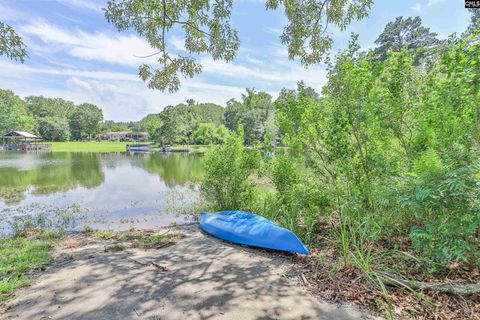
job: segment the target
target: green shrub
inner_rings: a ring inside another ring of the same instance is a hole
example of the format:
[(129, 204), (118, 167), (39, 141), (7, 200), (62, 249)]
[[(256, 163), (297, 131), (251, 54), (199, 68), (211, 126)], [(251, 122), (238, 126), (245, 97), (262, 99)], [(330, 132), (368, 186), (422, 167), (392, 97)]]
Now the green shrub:
[(261, 158), (260, 153), (256, 150), (244, 150), (242, 134), (238, 135), (232, 134), (227, 139), (224, 145), (214, 147), (205, 155), (204, 162), (205, 173), (201, 185), (201, 190), (206, 199), (212, 204), (214, 210), (240, 210), (250, 208), (254, 198), (254, 186), (249, 177), (259, 168)]
[(445, 263), (453, 261), (478, 262), (480, 247), (477, 235), (480, 225), (480, 182), (478, 178), (479, 171), (477, 167), (461, 167), (442, 174), (427, 174), (411, 180), (408, 200), (410, 204), (409, 206), (418, 224), (411, 228), (410, 237), (414, 248), (438, 262)]

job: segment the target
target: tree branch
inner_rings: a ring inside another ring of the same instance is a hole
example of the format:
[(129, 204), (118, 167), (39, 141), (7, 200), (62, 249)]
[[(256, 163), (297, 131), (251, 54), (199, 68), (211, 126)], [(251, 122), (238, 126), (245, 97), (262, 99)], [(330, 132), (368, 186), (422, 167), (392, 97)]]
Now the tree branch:
[(464, 295), (468, 295), (480, 293), (480, 283), (461, 284), (457, 283), (442, 283), (426, 282), (411, 280), (402, 279), (396, 276), (392, 275), (381, 275), (380, 277), (382, 281), (387, 285), (398, 287), (403, 287), (409, 288), (415, 290), (430, 290), (444, 293), (448, 293)]

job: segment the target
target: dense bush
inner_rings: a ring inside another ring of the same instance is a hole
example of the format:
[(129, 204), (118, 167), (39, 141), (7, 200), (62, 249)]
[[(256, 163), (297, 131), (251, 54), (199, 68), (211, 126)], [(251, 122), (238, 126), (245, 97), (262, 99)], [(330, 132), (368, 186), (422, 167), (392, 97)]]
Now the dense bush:
[(211, 202), (214, 210), (235, 210), (248, 209), (254, 198), (254, 186), (249, 178), (259, 167), (260, 155), (258, 151), (254, 150), (245, 150), (243, 146), (243, 136), (232, 134), (227, 139), (224, 145), (220, 146), (215, 146), (204, 158), (205, 173), (201, 188), (202, 192), (207, 200)]
[[(308, 243), (315, 242), (319, 236), (317, 225), (327, 216), (333, 222), (333, 234), (339, 237), (344, 255), (364, 241), (381, 241), (397, 248), (411, 242), (411, 248), (424, 258), (435, 262), (436, 267), (455, 262), (479, 263), (480, 197), (479, 149), (480, 137), (480, 110), (478, 103), (480, 95), (480, 43), (473, 36), (463, 35), (458, 38), (453, 37), (443, 45), (442, 54), (429, 56), (429, 66), (417, 65), (415, 51), (405, 48), (399, 52), (390, 52), (384, 61), (377, 61), (372, 54), (360, 52), (354, 35), (347, 50), (339, 53), (328, 67), (328, 82), (323, 89), (323, 94), (320, 98), (302, 83), (297, 90), (283, 90), (275, 104), (277, 121), (284, 145), (288, 147), (288, 152), (279, 153), (271, 159), (266, 158), (262, 178), (251, 179), (252, 167), (243, 164), (248, 157), (237, 137), (215, 150), (207, 157), (207, 187), (204, 192), (220, 208), (237, 209), (250, 208), (271, 218), (296, 232)], [(271, 181), (271, 186), (258, 182)], [(398, 238), (411, 240), (398, 242)]]

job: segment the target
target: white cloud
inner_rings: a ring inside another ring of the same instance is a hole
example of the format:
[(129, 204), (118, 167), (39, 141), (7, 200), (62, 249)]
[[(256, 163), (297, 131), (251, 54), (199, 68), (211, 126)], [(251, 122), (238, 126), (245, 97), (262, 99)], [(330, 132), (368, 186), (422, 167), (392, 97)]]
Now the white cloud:
[(421, 12), (422, 10), (422, 5), (419, 3), (414, 3), (416, 4), (409, 8), (413, 11), (417, 12)]
[[(0, 88), (7, 88), (12, 90), (23, 97), (30, 95), (42, 95), (50, 97), (59, 97), (73, 101), (78, 104), (85, 102), (94, 103), (103, 109), (105, 119), (109, 119), (125, 121), (137, 120), (149, 113), (159, 112), (167, 105), (174, 105), (185, 101), (189, 98), (204, 102), (213, 102), (223, 105), (231, 98), (239, 98), (244, 91), (243, 87), (230, 86), (207, 83), (196, 80), (183, 80), (181, 90), (174, 94), (164, 93), (160, 91), (148, 89), (142, 81), (134, 74), (115, 72), (109, 72), (69, 69), (39, 68), (7, 61), (0, 60), (0, 84)], [(62, 82), (66, 85), (58, 85)]]
[[(276, 58), (270, 60), (270, 64), (260, 64), (260, 59), (254, 59), (254, 63), (248, 65), (244, 65), (236, 63), (227, 63), (223, 61), (216, 61), (208, 57), (200, 59), (203, 73), (216, 76), (220, 75), (229, 78), (242, 80), (246, 87), (256, 87), (260, 89), (263, 87), (277, 88), (279, 89), (284, 86), (293, 86), (297, 83), (302, 80), (306, 81), (313, 86), (320, 88), (326, 81), (326, 69), (320, 65), (312, 66), (307, 69), (295, 62), (288, 60), (288, 56), (284, 56), (285, 51), (274, 52), (278, 49), (273, 48), (274, 53), (269, 55)], [(251, 57), (246, 60), (252, 60)]]
[(179, 51), (186, 52), (185, 44), (183, 38), (176, 36), (172, 36), (169, 42), (174, 48), (175, 49)]
[(429, 7), (435, 5), (444, 1), (445, 0), (428, 0), (427, 5)]
[(40, 74), (49, 75), (68, 76), (72, 76), (90, 78), (102, 80), (119, 80), (134, 81), (138, 80), (138, 76), (133, 74), (116, 72), (94, 71), (87, 70), (67, 69), (61, 69), (41, 68), (31, 67), (27, 65), (23, 64), (14, 63), (8, 62), (4, 62), (0, 61), (0, 69), (4, 71), (3, 75), (10, 77), (21, 77), (25, 74)]
[[(139, 55), (146, 55), (155, 51), (145, 40), (133, 35), (111, 35), (103, 32), (89, 33), (80, 30), (68, 31), (43, 21), (37, 21), (21, 28), (26, 35), (39, 37), (43, 43), (48, 44), (46, 50), (56, 50), (84, 60), (94, 60), (132, 67), (136, 67), (142, 63), (149, 63), (154, 65), (157, 63), (155, 57), (144, 59), (138, 58)], [(203, 73), (210, 75), (226, 77), (246, 87), (269, 88), (283, 86), (290, 86), (301, 80), (311, 79), (312, 84), (318, 87), (325, 82), (325, 73), (323, 67), (312, 67), (306, 70), (297, 63), (289, 61), (285, 47), (275, 46), (262, 53), (264, 57), (258, 59), (254, 52), (250, 53), (247, 47), (242, 50), (243, 55), (247, 53), (248, 57), (243, 64), (214, 60), (207, 56), (200, 57), (199, 61), (203, 67)], [(172, 37), (169, 42), (176, 50), (185, 51), (183, 39), (179, 37)], [(66, 69), (61, 71), (72, 76), (79, 76), (79, 70)], [(125, 74), (111, 73), (102, 73), (102, 77), (125, 77)], [(270, 59), (270, 63), (263, 64), (259, 62)], [(82, 74), (83, 77), (91, 77), (87, 74)], [(95, 72), (94, 76), (101, 76)]]
[(283, 30), (280, 28), (268, 26), (265, 26), (263, 30), (268, 33), (278, 36), (282, 35), (283, 34)]
[(15, 21), (22, 20), (27, 18), (27, 15), (23, 12), (13, 9), (12, 6), (7, 5), (4, 1), (0, 0), (0, 20), (11, 21)]
[(199, 60), (202, 67), (203, 72), (206, 73), (225, 76), (233, 78), (239, 78), (252, 81), (252, 80), (271, 81), (276, 82), (285, 80), (287, 75), (275, 73), (267, 72), (263, 69), (255, 68), (233, 63), (228, 63), (224, 61), (214, 60), (210, 57), (206, 57)]
[(69, 31), (43, 21), (37, 21), (21, 27), (21, 31), (30, 36), (35, 36), (41, 39), (43, 43), (50, 46), (54, 45), (55, 50), (63, 52), (64, 51), (73, 57), (85, 60), (94, 60), (127, 66), (136, 67), (142, 63), (155, 63), (155, 57), (145, 58), (139, 58), (139, 57), (148, 55), (158, 50), (151, 47), (147, 42), (138, 36), (110, 34), (103, 32), (89, 33), (79, 30)]
[(77, 7), (91, 10), (99, 12), (102, 12), (102, 8), (106, 7), (106, 1), (100, 0), (58, 0), (56, 1), (64, 5)]

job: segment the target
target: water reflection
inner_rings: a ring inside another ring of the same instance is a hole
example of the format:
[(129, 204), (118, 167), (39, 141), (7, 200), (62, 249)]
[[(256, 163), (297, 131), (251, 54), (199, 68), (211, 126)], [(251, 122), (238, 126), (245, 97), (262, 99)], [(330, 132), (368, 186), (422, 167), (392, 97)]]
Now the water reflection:
[(194, 182), (201, 178), (202, 172), (202, 167), (199, 155), (177, 154), (170, 154), (166, 155), (157, 153), (158, 154), (152, 154), (141, 158), (141, 161), (134, 163), (139, 165), (149, 172), (158, 174), (168, 186), (181, 185), (190, 182)]
[(64, 206), (78, 204), (89, 212), (90, 216), (106, 224), (114, 220), (131, 221), (148, 221), (147, 216), (169, 213), (168, 207), (179, 206), (179, 202), (192, 203), (198, 199), (198, 189), (195, 184), (202, 175), (201, 159), (198, 155), (168, 154), (84, 153), (6, 153), (0, 153), (0, 211), (17, 212), (26, 212), (25, 207), (39, 206), (43, 208), (47, 205)]
[(0, 198), (5, 204), (10, 205), (18, 204), (26, 198), (26, 194), (29, 192), (33, 195), (46, 195), (58, 192), (65, 192), (78, 187), (93, 188), (98, 186), (103, 182), (105, 177), (100, 164), (100, 155), (93, 153), (61, 153), (39, 154), (27, 153), (23, 154), (7, 153), (0, 154)]

